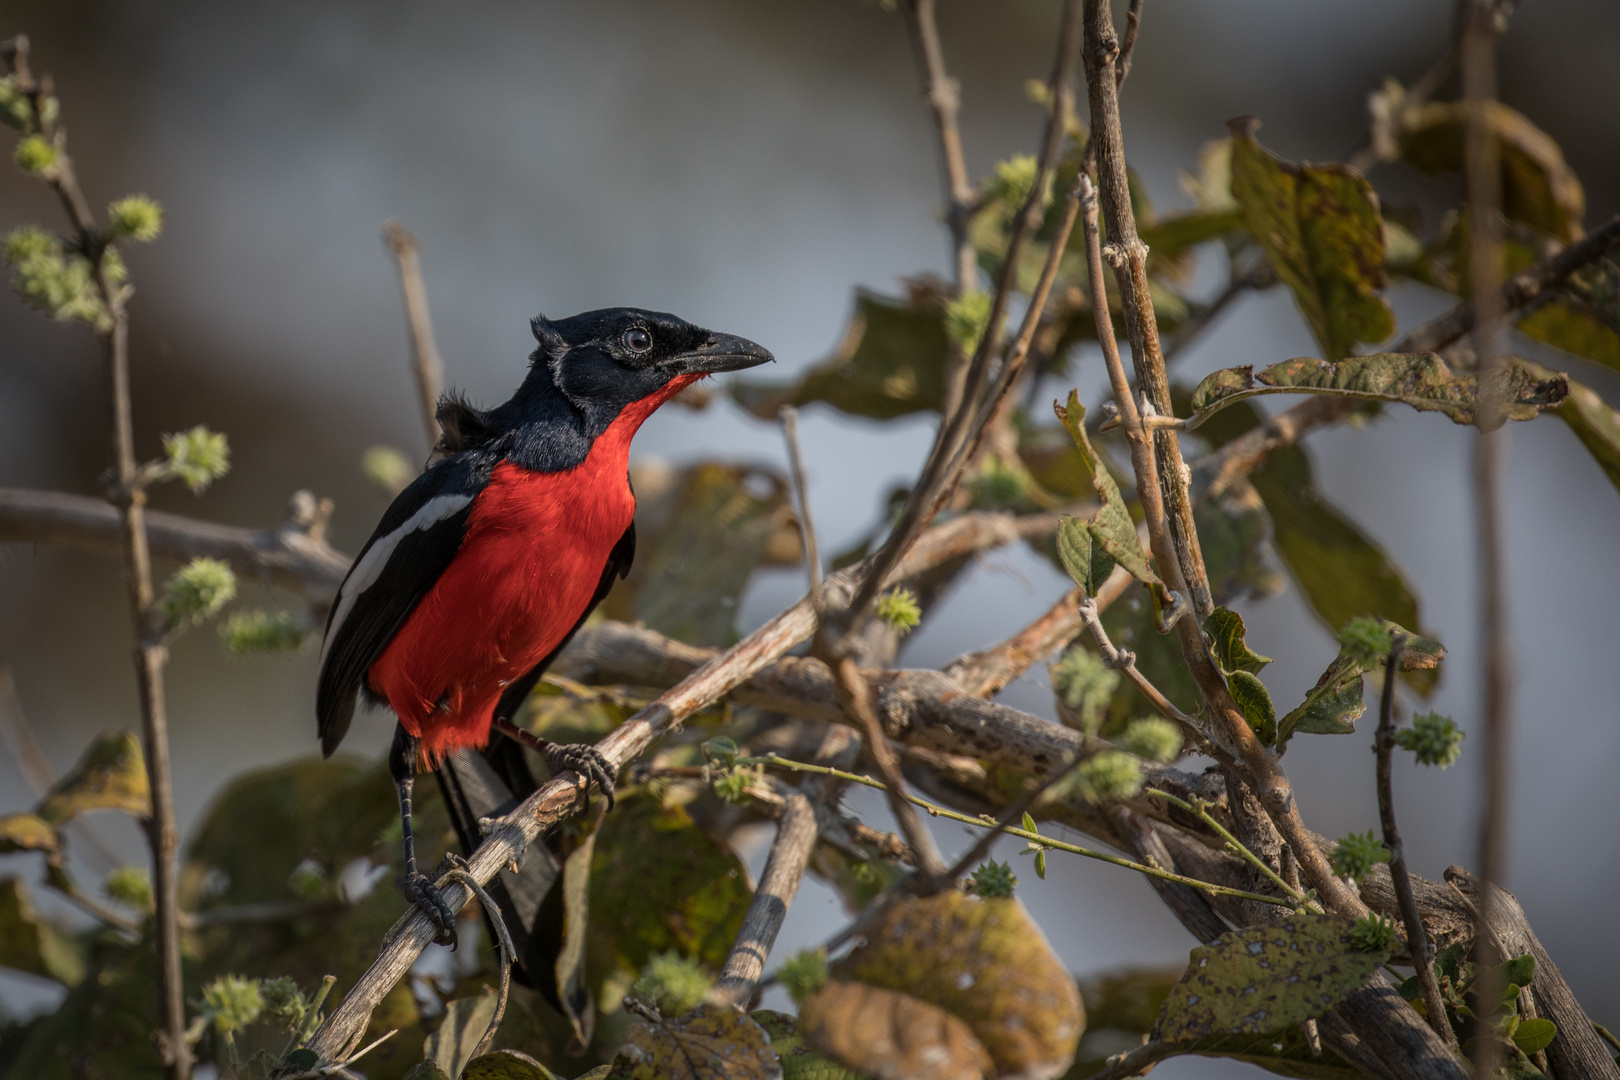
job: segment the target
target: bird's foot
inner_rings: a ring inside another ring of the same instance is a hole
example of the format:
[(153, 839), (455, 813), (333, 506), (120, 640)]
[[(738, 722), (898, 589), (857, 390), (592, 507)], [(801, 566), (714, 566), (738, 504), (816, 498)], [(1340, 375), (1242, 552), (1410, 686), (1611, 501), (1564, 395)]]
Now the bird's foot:
[(548, 766), (554, 777), (564, 771), (574, 771), (587, 781), (586, 794), (587, 810), (589, 806), (589, 785), (593, 783), (599, 787), (606, 800), (608, 809), (613, 809), (615, 802), (615, 778), (613, 769), (605, 757), (591, 745), (586, 743), (560, 744), (551, 743), (543, 752)]
[(432, 879), (418, 872), (410, 872), (401, 880), (400, 885), (406, 896), (432, 920), (436, 928), (434, 943), (456, 948), (458, 941), (454, 916)]

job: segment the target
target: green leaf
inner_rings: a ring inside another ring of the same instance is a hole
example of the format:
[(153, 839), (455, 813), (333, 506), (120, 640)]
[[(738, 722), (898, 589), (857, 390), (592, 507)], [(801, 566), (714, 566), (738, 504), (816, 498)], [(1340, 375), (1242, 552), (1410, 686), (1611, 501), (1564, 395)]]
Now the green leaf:
[(1505, 962), (1501, 966), (1502, 981), (1504, 985), (1515, 985), (1521, 987), (1530, 986), (1534, 978), (1536, 963), (1533, 954), (1527, 953)]
[[(1347, 734), (1354, 732), (1354, 723), (1365, 711), (1362, 675), (1383, 666), (1380, 661), (1367, 662), (1357, 656), (1353, 648), (1344, 647), (1299, 706), (1287, 714), (1278, 725), (1278, 746), (1284, 746), (1293, 733)], [(1406, 634), (1407, 640), (1401, 661), (1401, 670), (1410, 674), (1428, 672), (1436, 669), (1446, 651), (1439, 642), (1417, 635), (1386, 619), (1382, 624), (1393, 634)]]
[(559, 1080), (556, 1074), (536, 1059), (518, 1050), (506, 1049), (487, 1053), (468, 1062), (459, 1080)]
[(1101, 544), (1093, 544), (1091, 534), (1082, 522), (1068, 515), (1062, 515), (1056, 538), (1058, 554), (1066, 571), (1086, 595), (1093, 597), (1113, 570), (1114, 561)]
[(1516, 329), (1532, 338), (1615, 370), (1620, 370), (1620, 333), (1613, 326), (1594, 317), (1581, 307), (1560, 297), (1541, 306), (1520, 321)]
[(1093, 485), (1103, 506), (1084, 524), (1094, 540), (1114, 560), (1140, 581), (1162, 589), (1162, 583), (1148, 564), (1124, 500), (1116, 483), (1093, 449), (1084, 427), (1085, 409), (1079, 400), (1077, 391), (1071, 390), (1067, 404), (1060, 417), (1092, 475)]
[(1569, 395), (1556, 411), (1556, 415), (1567, 424), (1594, 459), (1614, 486), (1620, 490), (1620, 413), (1611, 407), (1591, 388), (1572, 380), (1569, 384)]
[(783, 1072), (772, 1051), (769, 1037), (748, 1015), (735, 1008), (704, 1004), (682, 1018), (634, 1022), (628, 1029), (625, 1046), (616, 1056), (610, 1076), (623, 1076), (631, 1080), (781, 1080)]
[(865, 942), (836, 965), (834, 975), (905, 994), (943, 1009), (966, 1023), (1003, 1074), (1051, 1075), (1071, 1062), (1084, 1026), (1084, 1012), (1074, 980), (1052, 952), (1043, 934), (1016, 899), (975, 899), (956, 891), (899, 901), (864, 931)]
[(1242, 671), (1256, 674), (1272, 661), (1270, 657), (1263, 656), (1250, 649), (1245, 640), (1246, 629), (1241, 615), (1224, 607), (1217, 607), (1203, 622), (1203, 631), (1211, 637), (1211, 650), (1224, 672)]
[(814, 1049), (809, 1042), (798, 1030), (798, 1019), (790, 1015), (768, 1010), (756, 1010), (749, 1015), (766, 1033), (781, 1067), (783, 1080), (865, 1080), (863, 1075), (846, 1068)]
[(1228, 676), (1228, 688), (1248, 723), (1257, 732), (1263, 744), (1272, 745), (1277, 741), (1277, 725), (1274, 705), (1266, 688), (1258, 677), (1247, 671), (1232, 671)]
[[(1567, 242), (1577, 239), (1585, 207), (1582, 185), (1567, 164), (1556, 142), (1521, 114), (1498, 101), (1487, 102), (1486, 123), (1497, 141), (1502, 179), (1502, 213)], [(1462, 171), (1467, 104), (1460, 102), (1431, 102), (1403, 111), (1399, 143), (1401, 157), (1419, 170), (1431, 174)]]
[(564, 862), (561, 875), (563, 911), (561, 941), (554, 965), (555, 984), (560, 1006), (580, 1046), (589, 1046), (594, 1029), (595, 1013), (590, 997), (586, 975), (586, 947), (590, 913), (589, 887), (596, 839), (605, 809), (604, 805), (590, 814), (590, 829)]
[(40, 916), (33, 903), (26, 883), (17, 877), (0, 880), (0, 966), (53, 979), (69, 986), (78, 985), (85, 973), (85, 959), (73, 941)]
[(904, 299), (886, 297), (864, 289), (856, 292), (855, 311), (843, 337), (830, 357), (812, 367), (798, 384), (737, 379), (731, 385), (731, 394), (740, 405), (761, 419), (774, 420), (782, 404), (805, 405), (820, 401), (848, 414), (883, 420), (927, 410), (939, 410), (943, 397), (943, 369), (948, 350), (944, 295), (936, 288), (919, 282)]
[(419, 1063), (408, 1070), (404, 1075), (403, 1080), (452, 1080), (436, 1062), (430, 1060)]
[(94, 810), (116, 810), (143, 818), (151, 813), (150, 791), (140, 741), (132, 732), (104, 732), (92, 742), (71, 771), (57, 782), (37, 808), (37, 815), (52, 826), (60, 826), (81, 813)]
[[(649, 493), (638, 513), (638, 556), (627, 583), (611, 592), (606, 614), (639, 622), (693, 645), (728, 645), (736, 639), (735, 617), (738, 603), (756, 567), (771, 554), (782, 532), (797, 534), (787, 502), (787, 481), (762, 468), (703, 462), (666, 481), (663, 494)], [(793, 546), (793, 562), (798, 562), (798, 548)]]
[[(1249, 366), (1222, 369), (1207, 376), (1193, 392), (1191, 427), (1195, 427), (1221, 408), (1245, 398), (1277, 393), (1302, 393), (1404, 403), (1422, 411), (1440, 411), (1458, 424), (1475, 424), (1479, 392), (1478, 373), (1453, 373), (1436, 353), (1382, 353), (1330, 362), (1311, 358), (1296, 358), (1256, 371)], [(1543, 410), (1557, 406), (1568, 395), (1568, 379), (1560, 374), (1538, 379), (1532, 366), (1510, 357), (1499, 374), (1498, 391), (1508, 420), (1531, 420)]]
[(944, 1009), (902, 992), (857, 982), (833, 980), (803, 1005), (798, 1022), (799, 1031), (819, 1050), (852, 1069), (883, 1077), (976, 1080), (997, 1073), (991, 1057), (967, 1024)]
[(1357, 172), (1345, 165), (1296, 165), (1282, 161), (1263, 149), (1253, 137), (1253, 129), (1234, 121), (1231, 192), (1238, 202), (1245, 226), (1265, 252), (1279, 279), (1291, 287), (1302, 314), (1328, 357), (1336, 359), (1353, 354), (1358, 343), (1380, 342), (1394, 333), (1395, 321), (1387, 301), (1379, 294), (1386, 284), (1384, 240), (1377, 197), (1370, 184)]
[(1155, 1037), (1170, 1042), (1192, 1042), (1217, 1034), (1262, 1034), (1282, 1031), (1326, 1012), (1360, 987), (1387, 957), (1358, 951), (1350, 941), (1355, 920), (1333, 915), (1295, 914), (1275, 923), (1224, 934), (1211, 944), (1192, 949), (1186, 973), (1168, 995), (1156, 1025)]
[(656, 953), (673, 952), (696, 959), (717, 971), (723, 967), (750, 899), (745, 868), (732, 851), (720, 845), (695, 824), (683, 806), (663, 806), (655, 796), (644, 791), (623, 795), (600, 829), (591, 865), (591, 954), (634, 977)]
[(1152, 254), (1168, 256), (1205, 242), (1221, 237), (1244, 227), (1242, 215), (1235, 209), (1218, 211), (1195, 211), (1159, 220), (1140, 229), (1139, 235)]
[(456, 999), (446, 1003), (444, 1016), (437, 1030), (427, 1038), (423, 1048), (424, 1056), (435, 1062), (448, 1076), (459, 1078), (494, 1016), (497, 1003), (494, 993), (485, 993), (476, 997)]
[(1546, 1048), (1557, 1035), (1557, 1028), (1553, 1021), (1542, 1018), (1522, 1020), (1513, 1033), (1513, 1042), (1524, 1053), (1533, 1054)]
[(23, 851), (42, 851), (53, 857), (59, 850), (59, 841), (55, 828), (48, 822), (36, 814), (20, 812), (0, 816), (0, 853), (9, 853)]

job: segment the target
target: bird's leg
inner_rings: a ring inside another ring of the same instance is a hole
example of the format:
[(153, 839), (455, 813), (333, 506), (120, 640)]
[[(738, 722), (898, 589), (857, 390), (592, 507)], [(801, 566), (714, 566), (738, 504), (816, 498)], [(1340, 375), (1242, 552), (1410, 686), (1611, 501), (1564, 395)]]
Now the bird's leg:
[(437, 944), (457, 947), (457, 938), (454, 916), (433, 881), (419, 872), (415, 854), (412, 807), (412, 795), (417, 754), (417, 740), (400, 725), (396, 732), (389, 759), (390, 768), (395, 784), (400, 808), (405, 865), (405, 875), (400, 885), (408, 897), (432, 919), (437, 931), (434, 939)]
[(584, 743), (560, 744), (550, 742), (516, 726), (508, 720), (496, 715), (492, 723), (492, 729), (534, 750), (544, 758), (554, 777), (564, 771), (573, 771), (586, 780), (586, 805), (589, 806), (589, 785), (593, 783), (600, 787), (610, 811), (615, 805), (615, 783), (614, 772), (606, 758), (591, 745)]

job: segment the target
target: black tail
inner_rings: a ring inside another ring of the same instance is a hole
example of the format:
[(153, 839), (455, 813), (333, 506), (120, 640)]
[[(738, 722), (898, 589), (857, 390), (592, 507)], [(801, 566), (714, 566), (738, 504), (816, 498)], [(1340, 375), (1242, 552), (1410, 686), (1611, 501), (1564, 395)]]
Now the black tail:
[[(531, 846), (516, 873), (504, 869), (487, 888), (501, 910), (515, 948), (514, 980), (541, 993), (553, 1006), (563, 1011), (556, 988), (555, 963), (562, 944), (562, 914), (560, 890), (553, 889), (560, 876), (560, 861), (544, 839)], [(477, 820), (507, 814), (539, 787), (519, 745), (496, 733), (485, 750), (462, 750), (448, 756), (435, 772), (463, 853), (470, 856), (483, 840)], [(497, 940), (493, 927), (489, 927), (491, 943)]]

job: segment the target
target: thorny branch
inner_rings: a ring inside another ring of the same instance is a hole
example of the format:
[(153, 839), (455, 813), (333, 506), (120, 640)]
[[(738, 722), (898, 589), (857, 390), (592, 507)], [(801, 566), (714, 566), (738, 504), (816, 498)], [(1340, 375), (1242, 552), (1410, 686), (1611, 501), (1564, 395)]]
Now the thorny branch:
[(134, 657), (140, 700), (144, 749), (152, 802), (152, 816), (145, 824), (152, 860), (158, 981), (159, 1049), (168, 1078), (186, 1080), (191, 1070), (191, 1052), (187, 1040), (180, 951), (176, 856), (179, 842), (174, 813), (164, 681), (168, 651), (153, 616), (154, 592), (144, 516), (146, 497), (135, 452), (129, 366), (128, 321), (125, 302), (130, 290), (116, 282), (107, 256), (112, 247), (106, 231), (99, 226), (80, 187), (66, 147), (66, 135), (41, 104), (51, 96), (48, 80), (36, 80), (29, 65), (29, 39), (21, 35), (0, 46), (21, 93), (27, 98), (34, 126), (56, 151), (55, 162), (46, 177), (71, 221), (77, 247), (90, 262), (105, 316), (96, 326), (110, 390), (110, 424), (115, 476), (107, 497), (119, 514), (127, 590), (135, 640)]

